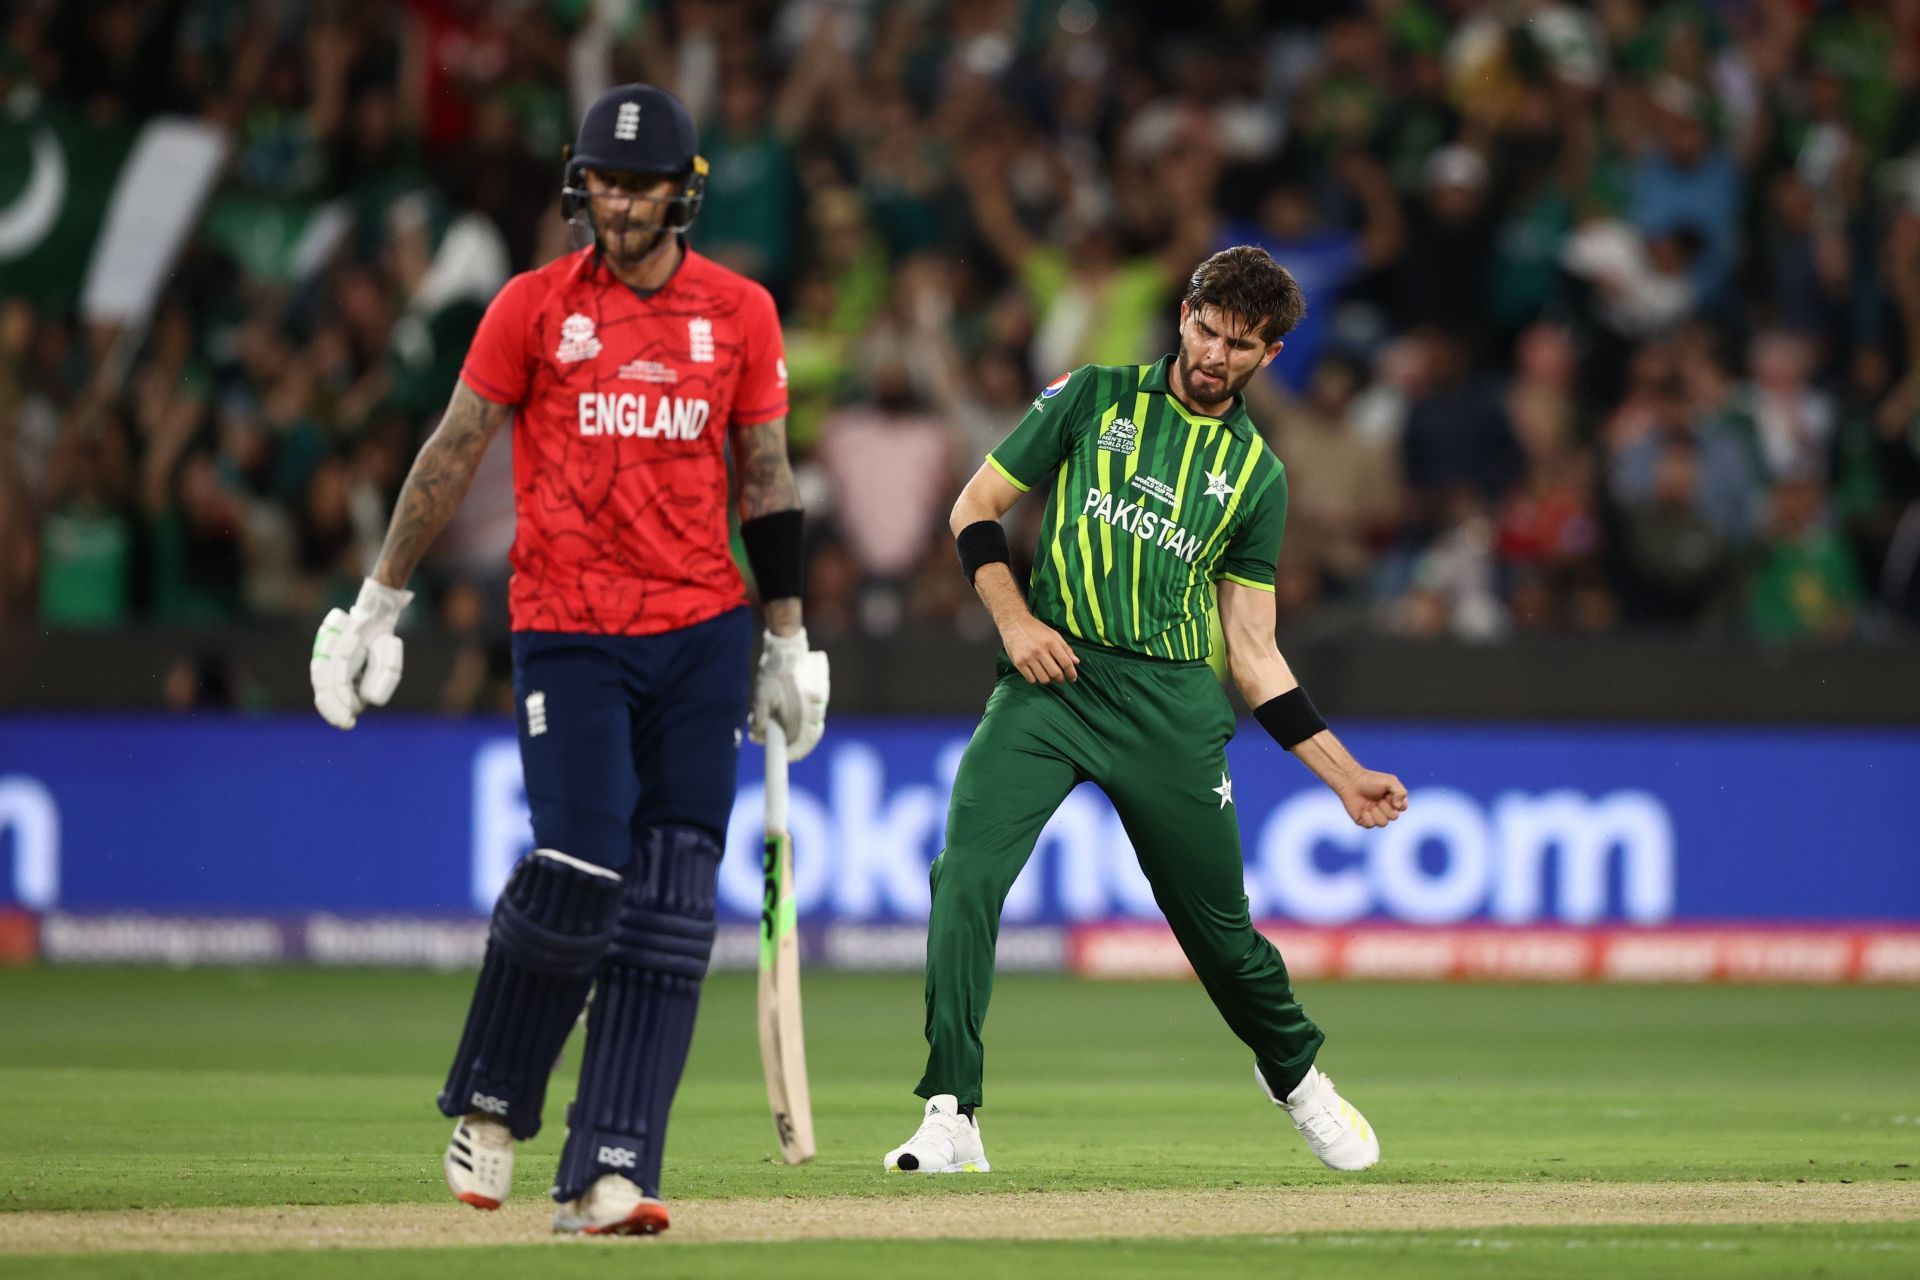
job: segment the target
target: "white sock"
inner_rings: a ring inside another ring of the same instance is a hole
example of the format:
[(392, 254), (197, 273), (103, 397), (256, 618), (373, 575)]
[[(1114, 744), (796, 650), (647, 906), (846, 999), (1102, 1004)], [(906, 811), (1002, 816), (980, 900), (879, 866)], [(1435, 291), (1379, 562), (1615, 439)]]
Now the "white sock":
[(1284, 1105), (1291, 1107), (1298, 1105), (1306, 1099), (1317, 1086), (1320, 1078), (1316, 1067), (1310, 1067), (1308, 1073), (1285, 1098)]

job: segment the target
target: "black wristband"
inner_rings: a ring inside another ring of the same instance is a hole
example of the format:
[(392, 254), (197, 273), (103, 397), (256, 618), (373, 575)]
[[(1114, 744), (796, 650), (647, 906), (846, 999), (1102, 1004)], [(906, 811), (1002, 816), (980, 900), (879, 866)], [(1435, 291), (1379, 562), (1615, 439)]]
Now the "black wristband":
[(957, 535), (956, 544), (963, 571), (970, 583), (984, 565), (994, 563), (1011, 564), (1009, 546), (1003, 525), (997, 520), (979, 520), (967, 526)]
[(1269, 700), (1254, 710), (1255, 718), (1268, 733), (1284, 748), (1290, 751), (1300, 743), (1327, 729), (1326, 723), (1317, 711), (1303, 688), (1297, 686), (1292, 690)]
[(804, 533), (804, 512), (798, 508), (771, 513), (743, 521), (740, 526), (741, 539), (762, 601), (801, 597), (804, 593), (803, 543)]

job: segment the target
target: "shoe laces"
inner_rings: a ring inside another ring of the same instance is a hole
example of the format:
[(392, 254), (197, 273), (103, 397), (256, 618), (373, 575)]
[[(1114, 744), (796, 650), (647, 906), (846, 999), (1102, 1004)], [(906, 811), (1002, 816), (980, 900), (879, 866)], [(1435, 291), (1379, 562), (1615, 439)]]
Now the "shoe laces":
[(1324, 1089), (1324, 1095), (1317, 1090), (1315, 1100), (1295, 1113), (1297, 1124), (1319, 1143), (1329, 1144), (1344, 1135), (1345, 1127), (1338, 1114), (1336, 1103), (1338, 1095), (1331, 1078), (1322, 1074), (1321, 1079)]
[(911, 1139), (911, 1143), (917, 1143), (930, 1139), (937, 1139), (955, 1144), (965, 1132), (969, 1121), (963, 1116), (934, 1111), (927, 1114)]

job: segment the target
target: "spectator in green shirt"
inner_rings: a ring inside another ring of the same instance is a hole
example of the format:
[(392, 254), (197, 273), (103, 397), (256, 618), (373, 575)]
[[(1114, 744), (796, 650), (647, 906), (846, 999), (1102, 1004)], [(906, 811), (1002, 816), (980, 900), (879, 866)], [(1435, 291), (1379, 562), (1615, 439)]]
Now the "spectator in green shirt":
[(1821, 484), (1808, 475), (1796, 474), (1782, 478), (1773, 486), (1770, 519), (1756, 550), (1748, 589), (1749, 623), (1754, 634), (1765, 642), (1779, 644), (1812, 639), (1840, 639), (1852, 631), (1865, 593), (1846, 545), (1826, 521)]
[(764, 85), (754, 74), (743, 72), (728, 77), (720, 96), (720, 119), (704, 131), (703, 146), (711, 167), (708, 190), (694, 242), (697, 250), (763, 283), (780, 298), (790, 291), (797, 247), (795, 230), (799, 222), (799, 187), (792, 148), (768, 115)]
[(53, 499), (41, 533), (39, 605), (41, 619), (54, 626), (111, 627), (125, 622), (129, 612), (129, 593), (133, 532), (119, 499), (124, 486), (125, 450), (100, 437), (64, 440), (53, 461)]

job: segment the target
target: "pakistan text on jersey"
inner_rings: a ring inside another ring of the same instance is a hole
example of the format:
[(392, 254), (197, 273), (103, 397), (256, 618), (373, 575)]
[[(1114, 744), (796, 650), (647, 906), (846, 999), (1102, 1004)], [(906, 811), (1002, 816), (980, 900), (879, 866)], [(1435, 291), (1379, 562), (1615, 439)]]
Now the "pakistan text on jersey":
[(1095, 486), (1087, 490), (1082, 516), (1090, 514), (1133, 535), (1139, 539), (1167, 550), (1188, 564), (1192, 564), (1202, 541), (1199, 536), (1184, 529), (1170, 518), (1148, 510), (1142, 505), (1129, 503)]
[[(708, 400), (665, 396), (652, 397), (639, 393), (583, 393), (578, 395), (578, 425), (581, 436), (615, 436), (693, 440), (699, 438), (711, 415)], [(649, 413), (649, 399), (655, 403)]]

